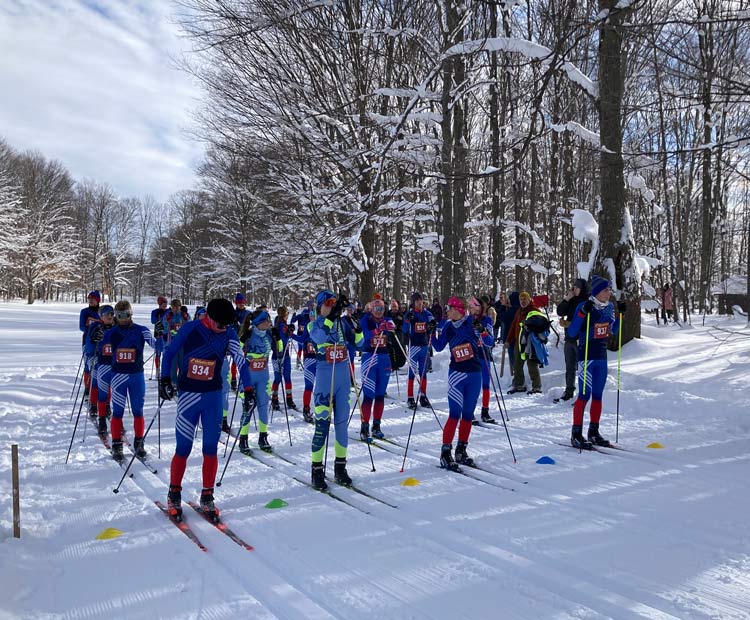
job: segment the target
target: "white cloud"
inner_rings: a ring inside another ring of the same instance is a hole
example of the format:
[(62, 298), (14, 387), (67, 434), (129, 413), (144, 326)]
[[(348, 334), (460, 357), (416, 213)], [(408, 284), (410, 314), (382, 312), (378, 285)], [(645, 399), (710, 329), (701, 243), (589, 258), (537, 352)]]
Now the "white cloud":
[(171, 20), (169, 0), (1, 0), (0, 5), (0, 135), (18, 150), (37, 149), (47, 157), (60, 159), (77, 179), (90, 178), (111, 184), (120, 195), (153, 195), (161, 201), (174, 191), (193, 187), (195, 167), (203, 148), (184, 134), (193, 124), (191, 113), (200, 106), (200, 91), (187, 74), (176, 68), (174, 62), (188, 46)]

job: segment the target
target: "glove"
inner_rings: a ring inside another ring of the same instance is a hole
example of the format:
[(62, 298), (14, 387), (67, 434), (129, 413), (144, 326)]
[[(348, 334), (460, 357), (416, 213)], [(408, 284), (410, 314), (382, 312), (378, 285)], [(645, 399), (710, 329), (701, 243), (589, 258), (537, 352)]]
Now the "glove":
[(256, 404), (256, 396), (254, 388), (248, 387), (244, 389), (243, 411), (246, 415)]
[(394, 322), (390, 320), (386, 320), (383, 325), (383, 330), (386, 331), (393, 331), (397, 328), (396, 327)]
[(346, 297), (340, 294), (335, 304), (332, 308), (327, 318), (333, 321), (340, 318), (344, 308), (348, 305), (348, 301)]
[(163, 323), (160, 321), (156, 323), (154, 330), (154, 334), (156, 338), (158, 338), (162, 336), (164, 332), (164, 327)]
[(588, 314), (592, 312), (594, 308), (594, 304), (592, 300), (590, 299), (583, 304), (581, 310), (584, 314)]
[(427, 324), (426, 328), (428, 333), (434, 333), (436, 329), (437, 325), (437, 323), (435, 319), (431, 319)]
[(486, 333), (486, 327), (482, 322), (478, 320), (474, 320), (473, 322), (473, 326), (474, 330), (478, 332), (480, 334)]
[(163, 400), (172, 400), (175, 394), (175, 390), (170, 377), (161, 377), (159, 381), (159, 397)]
[(626, 312), (627, 308), (627, 303), (624, 301), (619, 301), (617, 305), (618, 306), (618, 310), (620, 314), (624, 314)]
[(404, 316), (404, 320), (408, 322), (410, 322), (412, 321), (414, 317), (414, 313), (413, 310), (408, 310)]
[(96, 343), (100, 342), (103, 338), (103, 331), (101, 327), (97, 327), (93, 332), (91, 338), (92, 341)]

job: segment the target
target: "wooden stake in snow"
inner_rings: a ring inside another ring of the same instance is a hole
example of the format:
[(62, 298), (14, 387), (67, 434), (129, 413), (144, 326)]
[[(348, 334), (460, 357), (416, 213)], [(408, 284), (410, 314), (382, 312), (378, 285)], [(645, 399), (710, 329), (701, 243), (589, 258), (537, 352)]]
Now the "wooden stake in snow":
[(18, 461), (18, 448), (17, 444), (12, 444), (12, 482), (13, 504), (13, 534), (14, 538), (20, 538), (20, 499), (19, 484)]

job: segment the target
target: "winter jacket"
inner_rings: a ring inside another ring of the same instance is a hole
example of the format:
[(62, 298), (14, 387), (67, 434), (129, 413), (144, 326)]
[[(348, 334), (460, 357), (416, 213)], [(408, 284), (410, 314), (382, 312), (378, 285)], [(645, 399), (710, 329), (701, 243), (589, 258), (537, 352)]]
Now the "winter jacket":
[(522, 321), (524, 321), (529, 313), (533, 311), (539, 311), (533, 304), (533, 302), (531, 302), (525, 307), (519, 307), (514, 316), (512, 322), (505, 340), (505, 343), (510, 346), (514, 346), (518, 341)]

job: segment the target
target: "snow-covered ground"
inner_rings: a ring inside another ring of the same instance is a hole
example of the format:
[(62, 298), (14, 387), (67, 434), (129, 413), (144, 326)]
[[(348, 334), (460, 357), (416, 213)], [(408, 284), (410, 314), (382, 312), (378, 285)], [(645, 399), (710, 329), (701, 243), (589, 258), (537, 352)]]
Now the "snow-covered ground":
[[(83, 444), (83, 414), (68, 466), (63, 464), (72, 432), (70, 392), (80, 355), (76, 305), (0, 304), (0, 618), (133, 619), (315, 618), (566, 620), (747, 620), (750, 616), (750, 539), (748, 535), (750, 451), (750, 331), (742, 320), (710, 317), (705, 328), (656, 327), (647, 316), (642, 340), (627, 345), (623, 352), (619, 440), (631, 452), (581, 453), (557, 444), (568, 440), (572, 407), (551, 402), (563, 390), (562, 348), (552, 348), (552, 366), (543, 372), (545, 395), (504, 397), (510, 413), (509, 431), (519, 462), (514, 465), (503, 427), (473, 429), (469, 452), (492, 473), (476, 472), (486, 483), (437, 468), (441, 434), (432, 412), (419, 409), (404, 474), (398, 447), (373, 448), (374, 473), (365, 444), (350, 442), (350, 472), (358, 486), (398, 507), (394, 508), (348, 491), (344, 494), (360, 511), (296, 482), (290, 474), (308, 479), (311, 428), (296, 414), (289, 419), (293, 444), (290, 448), (284, 416), (276, 414), (270, 437), (276, 449), (297, 465), (266, 457), (272, 468), (236, 452), (216, 497), (226, 523), (256, 548), (243, 550), (187, 508), (186, 517), (209, 550), (204, 553), (162, 515), (152, 501), (165, 499), (173, 437), (174, 403), (162, 410), (161, 457), (158, 461), (155, 428), (146, 441), (159, 475), (150, 474), (139, 462), (117, 496), (111, 493), (122, 473), (87, 425)], [(10, 470), (12, 442), (20, 449), (22, 538), (12, 539)], [(383, 430), (398, 443), (405, 443), (411, 419), (400, 400), (387, 400)], [(438, 354), (428, 388), (441, 422), (446, 418), (446, 355)], [(612, 354), (601, 431), (614, 440), (616, 356)], [(199, 448), (191, 457), (182, 497), (196, 499), (200, 486)], [(146, 422), (156, 410), (156, 381), (147, 382)], [(301, 375), (293, 370), (295, 400), (301, 406)], [(107, 527), (123, 531), (110, 541), (95, 538)], [(136, 306), (136, 320), (145, 323), (150, 306)], [(289, 504), (281, 509), (265, 508), (276, 497)], [(394, 375), (388, 393), (396, 398), (400, 390)], [(405, 398), (405, 376), (399, 376), (401, 400)], [(554, 464), (536, 464), (542, 456), (552, 457)], [(401, 485), (407, 477), (420, 481), (416, 486)], [(356, 415), (349, 434), (356, 434)], [(646, 448), (657, 441), (663, 449)]]

